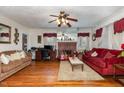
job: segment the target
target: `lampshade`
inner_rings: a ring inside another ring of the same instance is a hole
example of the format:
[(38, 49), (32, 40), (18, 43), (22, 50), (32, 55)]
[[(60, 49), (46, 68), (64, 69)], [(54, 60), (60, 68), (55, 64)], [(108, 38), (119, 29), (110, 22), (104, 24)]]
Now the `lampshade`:
[(121, 48), (124, 49), (124, 44), (121, 44)]

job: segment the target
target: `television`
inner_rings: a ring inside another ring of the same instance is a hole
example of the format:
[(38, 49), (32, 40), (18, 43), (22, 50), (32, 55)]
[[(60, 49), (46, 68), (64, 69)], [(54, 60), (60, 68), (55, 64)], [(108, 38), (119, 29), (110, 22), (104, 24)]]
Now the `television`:
[(46, 49), (53, 50), (53, 46), (51, 45), (44, 45), (45, 50)]

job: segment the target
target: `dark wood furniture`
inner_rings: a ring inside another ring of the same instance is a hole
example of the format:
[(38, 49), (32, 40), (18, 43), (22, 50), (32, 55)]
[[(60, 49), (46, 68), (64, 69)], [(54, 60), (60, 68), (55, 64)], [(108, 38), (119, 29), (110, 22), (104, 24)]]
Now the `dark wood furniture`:
[(49, 50), (51, 60), (55, 60), (56, 58), (56, 49), (55, 51)]
[(40, 50), (36, 50), (35, 55), (35, 60), (37, 61), (41, 61), (42, 59), (42, 55)]
[(124, 64), (115, 64), (114, 67), (114, 77), (113, 75), (114, 79), (115, 79), (120, 82), (120, 83), (124, 85), (124, 77), (122, 78), (117, 78), (116, 74), (116, 70), (119, 70), (124, 71)]
[(114, 78), (116, 78), (116, 70), (119, 70), (124, 71), (124, 64), (114, 64)]
[[(35, 57), (36, 61), (40, 61), (43, 60), (42, 55), (42, 50), (37, 50), (35, 55), (37, 55)], [(50, 56), (50, 60), (55, 60), (56, 58), (56, 51), (50, 50), (48, 50), (48, 52)]]

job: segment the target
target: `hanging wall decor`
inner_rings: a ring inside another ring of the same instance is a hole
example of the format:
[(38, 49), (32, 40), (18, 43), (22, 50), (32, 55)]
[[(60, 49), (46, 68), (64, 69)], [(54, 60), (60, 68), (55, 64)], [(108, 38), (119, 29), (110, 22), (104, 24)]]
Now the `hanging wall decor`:
[(95, 32), (92, 36), (92, 40), (95, 41), (96, 40), (96, 36)]
[(17, 45), (19, 41), (19, 35), (18, 30), (19, 29), (15, 28), (14, 39), (15, 37), (14, 42), (16, 45)]
[(11, 43), (11, 27), (0, 23), (0, 43)]
[(41, 44), (42, 38), (41, 34), (40, 36), (39, 34), (37, 37), (37, 43)]

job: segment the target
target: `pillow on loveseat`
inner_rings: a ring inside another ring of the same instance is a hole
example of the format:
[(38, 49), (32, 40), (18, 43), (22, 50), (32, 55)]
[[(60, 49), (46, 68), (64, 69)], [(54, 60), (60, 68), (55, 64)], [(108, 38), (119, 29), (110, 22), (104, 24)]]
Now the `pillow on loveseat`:
[(16, 60), (20, 60), (22, 58), (20, 54), (20, 52), (16, 52), (10, 55), (10, 60), (12, 61)]
[(91, 55), (92, 57), (96, 57), (98, 54), (95, 50)]
[(10, 61), (8, 57), (7, 59), (7, 56), (5, 54), (1, 54), (0, 59), (3, 64), (9, 64)]
[(123, 51), (117, 56), (120, 57), (124, 57), (124, 51)]
[(114, 55), (109, 52), (108, 51), (104, 57), (104, 59), (109, 58), (111, 58), (115, 56), (116, 55)]
[(91, 54), (95, 51), (91, 50), (89, 51), (84, 52), (85, 55), (90, 56), (91, 56)]
[(21, 51), (20, 54), (21, 58), (25, 58), (26, 57), (26, 53), (23, 51)]

